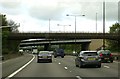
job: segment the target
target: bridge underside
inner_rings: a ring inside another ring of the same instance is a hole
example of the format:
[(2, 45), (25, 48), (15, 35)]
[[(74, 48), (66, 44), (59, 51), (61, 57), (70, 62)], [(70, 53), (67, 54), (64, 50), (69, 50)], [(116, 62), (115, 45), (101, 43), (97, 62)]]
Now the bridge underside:
[(71, 40), (73, 41), (50, 41), (44, 42), (40, 42), (34, 43), (36, 42), (32, 43), (22, 43), (21, 42), (20, 47), (33, 46), (44, 46), (44, 50), (48, 50), (48, 48), (52, 45), (57, 45), (70, 44), (76, 45), (81, 44), (81, 50), (88, 50), (89, 46), (89, 45), (91, 42), (91, 40), (76, 40), (76, 43), (75, 40)]

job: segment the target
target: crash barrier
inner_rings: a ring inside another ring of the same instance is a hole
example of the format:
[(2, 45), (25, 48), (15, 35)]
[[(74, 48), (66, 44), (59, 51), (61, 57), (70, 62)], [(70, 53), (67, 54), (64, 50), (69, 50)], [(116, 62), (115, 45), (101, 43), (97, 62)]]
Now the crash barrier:
[(114, 60), (120, 60), (120, 53), (112, 53)]

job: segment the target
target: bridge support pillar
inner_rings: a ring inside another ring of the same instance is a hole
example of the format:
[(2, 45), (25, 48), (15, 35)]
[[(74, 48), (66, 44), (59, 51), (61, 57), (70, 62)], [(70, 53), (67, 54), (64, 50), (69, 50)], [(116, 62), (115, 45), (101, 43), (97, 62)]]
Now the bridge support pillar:
[(48, 51), (49, 45), (50, 44), (45, 44), (44, 47), (44, 51)]
[(89, 49), (89, 43), (85, 43), (81, 44), (81, 51), (85, 51)]

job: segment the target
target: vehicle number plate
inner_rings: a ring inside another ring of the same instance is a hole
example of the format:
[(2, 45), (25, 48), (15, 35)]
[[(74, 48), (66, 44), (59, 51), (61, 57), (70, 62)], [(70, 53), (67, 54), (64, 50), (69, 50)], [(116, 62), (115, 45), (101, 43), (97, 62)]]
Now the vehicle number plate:
[(45, 58), (47, 58), (47, 56), (42, 57)]
[(88, 60), (95, 60), (95, 58), (88, 58)]
[(105, 58), (106, 60), (110, 58)]

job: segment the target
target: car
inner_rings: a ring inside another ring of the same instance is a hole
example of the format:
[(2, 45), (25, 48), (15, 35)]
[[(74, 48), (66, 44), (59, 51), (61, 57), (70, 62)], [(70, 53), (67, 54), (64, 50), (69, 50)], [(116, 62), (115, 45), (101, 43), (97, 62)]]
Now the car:
[(64, 58), (65, 54), (63, 49), (56, 49), (54, 52), (54, 58), (59, 57), (57, 56), (62, 56), (60, 57)]
[(75, 63), (76, 67), (80, 67), (80, 68), (84, 66), (97, 66), (99, 69), (101, 66), (101, 60), (97, 53), (97, 51), (81, 51), (75, 59)]
[(4, 56), (0, 56), (0, 61), (4, 60)]
[(37, 55), (37, 61), (38, 63), (43, 61), (47, 61), (52, 62), (52, 54), (48, 51), (40, 51)]
[(97, 52), (100, 57), (102, 62), (111, 62), (112, 63), (114, 58), (113, 57), (110, 51), (108, 50), (100, 50)]

